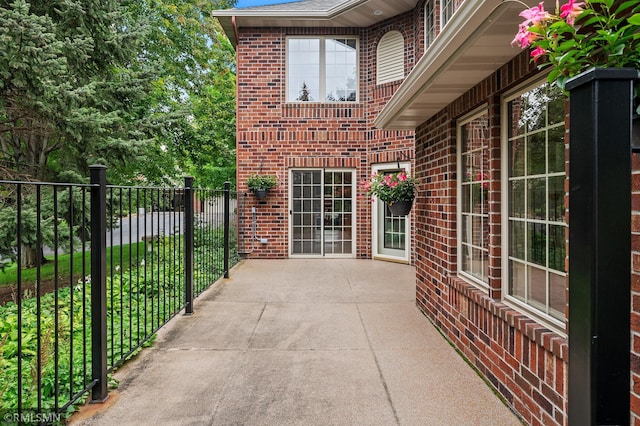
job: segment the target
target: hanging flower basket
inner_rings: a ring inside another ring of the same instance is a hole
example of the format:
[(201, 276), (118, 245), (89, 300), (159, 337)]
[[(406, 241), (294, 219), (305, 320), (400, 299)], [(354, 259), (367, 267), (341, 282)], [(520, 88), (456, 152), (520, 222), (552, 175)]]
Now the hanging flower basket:
[(414, 178), (408, 176), (404, 170), (396, 173), (375, 173), (371, 175), (370, 180), (364, 180), (359, 183), (361, 188), (368, 196), (375, 196), (388, 205), (392, 214), (397, 215), (407, 215), (411, 210), (416, 191), (416, 183)]
[(258, 200), (262, 200), (262, 199), (266, 198), (268, 190), (266, 189), (256, 189), (255, 191), (254, 189), (254, 194)]
[(413, 203), (413, 198), (408, 200), (403, 200), (393, 201), (388, 204), (390, 210), (393, 215), (398, 216), (405, 216), (409, 214), (411, 210)]
[(258, 200), (264, 199), (267, 195), (268, 190), (276, 186), (277, 180), (275, 175), (264, 175), (252, 174), (247, 179), (247, 185), (250, 191), (252, 191)]

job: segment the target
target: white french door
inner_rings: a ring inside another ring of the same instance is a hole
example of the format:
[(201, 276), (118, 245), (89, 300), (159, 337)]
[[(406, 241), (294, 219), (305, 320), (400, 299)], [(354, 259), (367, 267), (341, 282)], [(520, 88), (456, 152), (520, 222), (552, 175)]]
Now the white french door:
[[(372, 205), (372, 233), (373, 257), (379, 259), (396, 261), (409, 263), (410, 243), (410, 215), (404, 216), (398, 216), (391, 214), (389, 207), (378, 199), (376, 198)], [(376, 165), (372, 167), (372, 173), (394, 173), (403, 170), (410, 174), (410, 163), (393, 163)]]
[(290, 210), (289, 251), (291, 257), (355, 257), (355, 198), (356, 190), (353, 170), (339, 169), (292, 169), (290, 173)]

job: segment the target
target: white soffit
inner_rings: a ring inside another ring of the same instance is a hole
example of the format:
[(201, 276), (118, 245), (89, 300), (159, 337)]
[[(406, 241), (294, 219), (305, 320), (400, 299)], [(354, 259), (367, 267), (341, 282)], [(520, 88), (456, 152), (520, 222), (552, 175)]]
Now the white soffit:
[(343, 1), (313, 0), (305, 0), (297, 2), (269, 6), (234, 9), (218, 10), (213, 11), (212, 16), (218, 18), (231, 42), (235, 46), (237, 42), (233, 24), (234, 20), (237, 28), (292, 27), (346, 27), (365, 28), (403, 13), (413, 10), (419, 0), (347, 0)]
[[(519, 14), (525, 7), (522, 3), (508, 0), (466, 0), (455, 13), (452, 18), (411, 72), (375, 120), (374, 125), (379, 128), (393, 130), (413, 130), (491, 74), (521, 52), (520, 48), (510, 45), (522, 20)], [(556, 4), (546, 1), (547, 10), (554, 10)]]

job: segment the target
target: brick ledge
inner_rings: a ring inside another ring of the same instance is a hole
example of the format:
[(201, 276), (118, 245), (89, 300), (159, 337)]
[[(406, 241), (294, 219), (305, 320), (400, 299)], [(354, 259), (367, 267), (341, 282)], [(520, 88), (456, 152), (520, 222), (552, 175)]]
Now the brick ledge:
[(492, 299), (480, 290), (471, 284), (458, 277), (450, 277), (450, 284), (451, 288), (459, 292), (481, 307), (527, 336), (530, 340), (536, 342), (545, 349), (564, 361), (568, 363), (568, 342), (566, 338), (540, 324), (530, 317), (501, 302)]

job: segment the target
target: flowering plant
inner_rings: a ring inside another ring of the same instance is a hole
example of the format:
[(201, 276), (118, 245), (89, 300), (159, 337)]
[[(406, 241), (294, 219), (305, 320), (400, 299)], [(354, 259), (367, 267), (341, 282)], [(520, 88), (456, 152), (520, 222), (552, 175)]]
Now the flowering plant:
[(543, 2), (520, 13), (524, 19), (512, 43), (524, 49), (531, 48), (531, 56), (540, 69), (551, 65), (552, 69), (548, 77), (548, 82), (555, 82), (562, 90), (568, 79), (592, 67), (631, 67), (638, 68), (640, 64), (640, 33), (638, 32), (640, 23), (640, 0), (619, 1), (609, 0), (587, 0), (583, 2), (569, 1), (560, 7), (557, 3), (555, 14), (545, 11)]
[(360, 187), (370, 196), (377, 196), (383, 203), (391, 204), (396, 201), (409, 200), (413, 200), (415, 196), (416, 184), (415, 179), (408, 176), (404, 170), (399, 172), (390, 174), (378, 173), (372, 174), (370, 180), (364, 180), (360, 182)]

